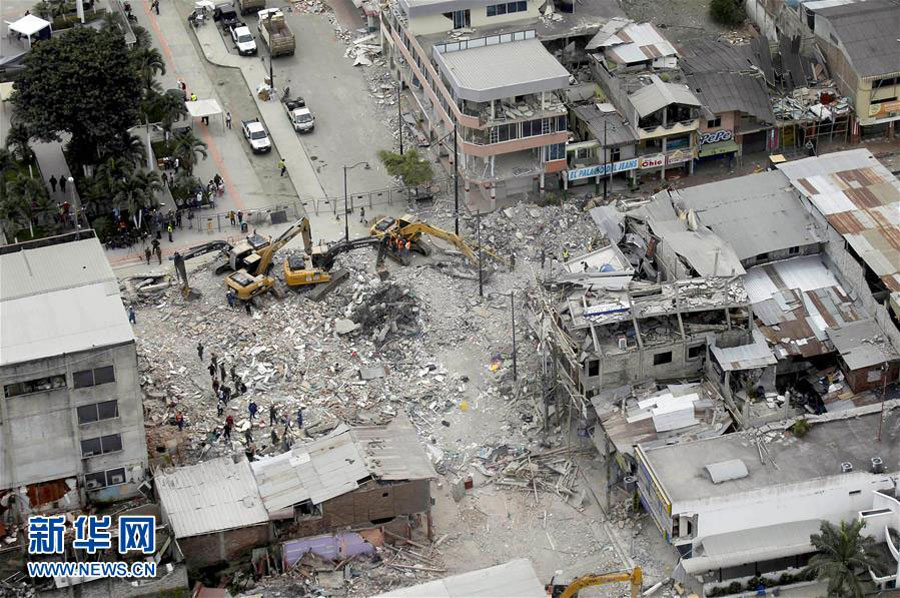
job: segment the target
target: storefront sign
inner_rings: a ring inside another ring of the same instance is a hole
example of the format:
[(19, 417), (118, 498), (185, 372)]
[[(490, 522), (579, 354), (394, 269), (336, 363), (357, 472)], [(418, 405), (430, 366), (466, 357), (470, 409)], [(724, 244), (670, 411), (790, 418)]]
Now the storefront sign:
[(655, 168), (663, 166), (666, 157), (662, 154), (658, 154), (639, 158), (639, 168), (644, 169), (648, 169)]
[(721, 129), (720, 130), (709, 132), (704, 132), (699, 135), (700, 145), (731, 140), (733, 137), (733, 130)]
[(739, 146), (733, 141), (729, 140), (712, 144), (706, 144), (700, 149), (699, 156), (702, 157), (708, 157), (728, 153), (736, 152), (739, 150)]
[(869, 105), (869, 116), (874, 117), (880, 115), (886, 115), (891, 113), (900, 112), (900, 101), (889, 101), (891, 102), (875, 103)]
[(596, 176), (605, 176), (610, 173), (615, 173), (629, 171), (638, 168), (638, 160), (637, 158), (612, 163), (602, 164), (568, 171), (568, 180), (571, 181)]
[(693, 158), (693, 153), (688, 151), (680, 150), (676, 150), (666, 156), (666, 164), (669, 165), (677, 164), (689, 161)]

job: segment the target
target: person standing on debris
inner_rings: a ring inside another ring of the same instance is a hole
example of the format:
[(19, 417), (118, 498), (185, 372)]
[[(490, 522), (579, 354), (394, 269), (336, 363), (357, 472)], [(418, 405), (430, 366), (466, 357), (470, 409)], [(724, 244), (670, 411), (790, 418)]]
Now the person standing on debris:
[(233, 382), (237, 381), (238, 377), (236, 373), (236, 364), (233, 363), (230, 369), (230, 375)]
[(146, 248), (145, 246), (145, 255), (147, 263), (149, 266), (152, 255), (152, 251), (148, 245)]
[(128, 309), (128, 314), (129, 322), (136, 325), (136, 314), (135, 309), (133, 305), (130, 305)]
[(283, 157), (279, 159), (278, 165), (279, 170), (280, 168), (280, 176), (282, 177), (285, 175), (286, 171), (286, 164), (283, 158)]
[(167, 226), (168, 237), (169, 243), (173, 242), (173, 228), (171, 223)]
[(236, 226), (236, 214), (232, 209), (229, 213), (229, 218), (231, 226), (234, 227)]
[(223, 383), (225, 382), (226, 378), (226, 372), (227, 372), (224, 360), (224, 357), (223, 360), (219, 363), (219, 367), (220, 377)]
[(158, 259), (158, 264), (161, 265), (162, 252), (160, 246), (157, 246), (155, 251)]
[(213, 352), (212, 354), (211, 352), (211, 364), (214, 369), (217, 368), (218, 362), (218, 358), (217, 354)]
[(177, 412), (175, 417), (176, 423), (179, 429), (179, 431), (183, 431), (184, 423), (184, 418), (183, 414), (179, 411), (180, 412)]
[(248, 316), (252, 316), (252, 310), (250, 301), (245, 301), (244, 303), (246, 312)]
[(225, 439), (230, 441), (231, 437), (231, 431), (234, 425), (234, 421), (232, 416), (228, 415), (225, 422), (224, 431), (224, 435)]
[(282, 438), (283, 447), (283, 451), (286, 452), (290, 450), (292, 443), (292, 439), (287, 426), (285, 426), (284, 432)]
[(258, 410), (258, 406), (255, 402), (252, 399), (248, 405), (248, 409), (250, 416), (251, 421), (254, 419)]
[(252, 444), (253, 440), (251, 428), (248, 428), (244, 433), (245, 440), (248, 445)]
[(510, 271), (515, 271), (516, 258), (515, 253), (511, 253), (509, 259)]
[(277, 445), (278, 443), (278, 436), (276, 430), (273, 428), (271, 431), (271, 443), (273, 447)]
[(235, 305), (235, 294), (233, 290), (234, 289), (229, 289), (226, 293), (226, 298), (229, 308), (233, 309)]
[(569, 252), (567, 247), (564, 247), (562, 253), (562, 258), (565, 262), (566, 261), (569, 259)]
[(225, 402), (221, 400), (217, 400), (217, 416), (220, 417), (223, 415), (225, 406)]
[(199, 358), (202, 364), (203, 359), (204, 345), (203, 347), (202, 342), (198, 341), (197, 346), (197, 351)]
[(301, 406), (299, 409), (298, 407), (297, 419), (298, 429), (302, 430), (303, 426), (303, 409)]
[(269, 411), (270, 421), (270, 425), (273, 426), (275, 425), (277, 417), (277, 408), (274, 403), (270, 404)]
[(227, 404), (231, 397), (232, 390), (229, 386), (223, 384), (221, 388), (222, 394), (222, 400)]
[(237, 213), (237, 217), (239, 226), (242, 225), (243, 221), (243, 213), (242, 211), (238, 211)]
[(213, 376), (212, 385), (215, 395), (218, 396), (218, 393), (220, 385), (218, 378), (214, 377)]
[(246, 384), (241, 381), (239, 383), (240, 391), (241, 396), (242, 395), (247, 393), (247, 388)]

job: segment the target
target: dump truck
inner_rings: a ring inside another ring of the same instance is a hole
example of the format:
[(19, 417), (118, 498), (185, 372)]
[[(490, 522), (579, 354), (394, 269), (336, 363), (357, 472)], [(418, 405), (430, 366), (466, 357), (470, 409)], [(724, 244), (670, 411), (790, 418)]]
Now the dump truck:
[(237, 0), (237, 4), (240, 11), (241, 15), (245, 15), (265, 9), (266, 4), (266, 0)]
[(269, 50), (271, 58), (283, 55), (293, 55), (295, 51), (295, 38), (285, 21), (284, 14), (280, 8), (259, 10), (258, 17), (258, 30)]

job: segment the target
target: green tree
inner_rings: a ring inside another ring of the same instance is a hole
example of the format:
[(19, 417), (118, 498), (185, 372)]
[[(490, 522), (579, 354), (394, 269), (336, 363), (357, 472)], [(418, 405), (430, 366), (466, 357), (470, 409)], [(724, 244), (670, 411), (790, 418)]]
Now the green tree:
[(134, 173), (134, 163), (123, 157), (118, 156), (108, 158), (97, 167), (93, 179), (93, 184), (98, 186), (97, 191), (111, 197), (116, 193), (118, 182)]
[(874, 538), (861, 533), (866, 523), (862, 520), (854, 520), (849, 523), (843, 521), (837, 526), (827, 521), (821, 522), (820, 533), (811, 535), (810, 542), (818, 552), (810, 560), (805, 572), (812, 572), (820, 579), (827, 579), (829, 596), (835, 596), (843, 598), (863, 598), (863, 582), (858, 575), (870, 569), (879, 573), (884, 565), (876, 548), (876, 542)]
[(0, 175), (5, 175), (6, 172), (15, 169), (16, 166), (16, 162), (14, 154), (4, 147), (0, 147)]
[(179, 159), (181, 167), (185, 169), (188, 174), (193, 174), (193, 169), (200, 159), (206, 159), (208, 154), (207, 151), (207, 144), (196, 137), (192, 130), (187, 130), (173, 135), (172, 156)]
[(139, 136), (129, 132), (125, 132), (104, 145), (99, 151), (101, 157), (104, 161), (110, 158), (121, 158), (135, 165), (145, 163), (147, 159), (147, 149), (145, 141)]
[(150, 208), (156, 205), (154, 194), (162, 190), (162, 184), (160, 176), (157, 172), (148, 172), (140, 171), (133, 173), (118, 181), (114, 196), (114, 201), (119, 209), (127, 209), (133, 219), (136, 226), (140, 224), (138, 215), (142, 208)]
[(157, 91), (159, 85), (154, 78), (158, 75), (163, 75), (167, 72), (165, 62), (160, 52), (156, 48), (148, 47), (136, 47), (132, 52), (138, 70), (140, 74), (142, 86), (145, 94), (149, 94), (152, 91)]
[(18, 115), (34, 137), (43, 141), (59, 140), (62, 133), (71, 133), (70, 151), (85, 163), (93, 163), (97, 158), (97, 148), (106, 140), (120, 135), (137, 121), (139, 101), (142, 93), (140, 74), (122, 36), (112, 31), (80, 27), (36, 44), (25, 59), (24, 67), (16, 79), (11, 100)]
[(416, 189), (431, 182), (434, 176), (431, 164), (426, 160), (420, 157), (416, 150), (409, 150), (402, 154), (382, 150), (377, 154), (390, 175), (401, 179), (408, 192), (412, 188)]
[(713, 20), (716, 22), (729, 27), (735, 27), (741, 25), (747, 17), (742, 4), (735, 0), (712, 0), (710, 6), (710, 14)]
[(36, 216), (53, 208), (43, 181), (30, 177), (27, 173), (20, 172), (7, 182), (3, 202), (2, 213), (4, 220), (9, 219), (16, 225), (27, 224), (32, 238), (34, 238), (34, 227)]
[(8, 129), (5, 143), (13, 158), (19, 162), (24, 163), (28, 163), (32, 160), (33, 153), (30, 147), (30, 143), (31, 135), (27, 127), (22, 122), (14, 122)]

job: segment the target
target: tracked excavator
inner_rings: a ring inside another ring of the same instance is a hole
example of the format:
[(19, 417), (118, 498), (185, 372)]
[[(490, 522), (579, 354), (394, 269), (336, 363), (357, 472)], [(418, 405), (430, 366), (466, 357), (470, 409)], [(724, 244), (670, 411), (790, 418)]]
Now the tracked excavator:
[[(423, 235), (429, 235), (446, 241), (454, 245), (471, 263), (478, 265), (478, 248), (469, 244), (459, 236), (453, 233), (418, 220), (416, 216), (407, 214), (399, 218), (384, 217), (376, 221), (370, 229), (370, 234), (377, 239), (387, 239), (387, 256), (406, 266), (410, 263), (410, 255), (404, 251), (397, 250), (396, 241), (410, 242), (410, 250), (426, 256), (431, 255), (432, 247), (423, 239)], [(501, 263), (505, 264), (505, 260), (493, 252), (482, 247), (482, 253)]]
[(253, 255), (244, 257), (244, 266), (226, 277), (226, 285), (235, 291), (238, 298), (243, 301), (247, 301), (260, 294), (270, 290), (275, 289), (276, 279), (269, 274), (274, 254), (298, 235), (302, 235), (305, 252), (310, 255), (313, 251), (309, 218), (303, 217), (295, 222), (278, 237), (274, 240), (264, 238), (265, 242), (260, 250), (255, 250)]
[(568, 584), (556, 583), (555, 577), (547, 587), (548, 593), (552, 598), (575, 598), (580, 590), (591, 586), (602, 585), (620, 582), (630, 582), (631, 598), (640, 598), (642, 586), (642, 572), (640, 567), (636, 567), (630, 572), (626, 571), (611, 573), (587, 575), (576, 578)]

